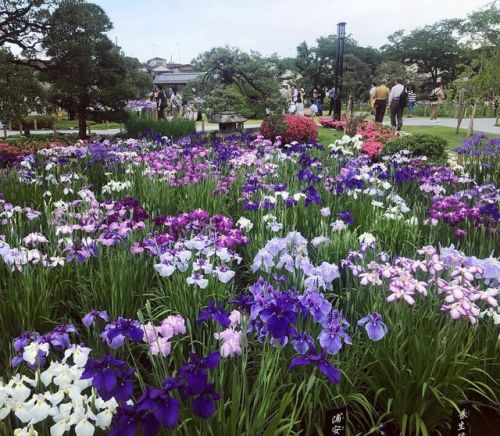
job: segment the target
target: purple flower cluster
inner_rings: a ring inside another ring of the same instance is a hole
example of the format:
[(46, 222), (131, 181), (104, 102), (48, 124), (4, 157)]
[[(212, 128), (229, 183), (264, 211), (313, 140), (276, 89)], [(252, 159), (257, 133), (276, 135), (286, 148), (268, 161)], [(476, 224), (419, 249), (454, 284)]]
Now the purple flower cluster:
[(14, 368), (23, 362), (32, 368), (44, 367), (47, 362), (47, 357), (50, 352), (63, 352), (72, 345), (70, 334), (77, 332), (76, 328), (71, 324), (57, 326), (52, 330), (44, 334), (36, 332), (24, 332), (13, 340), (13, 346), (16, 354), (11, 363)]

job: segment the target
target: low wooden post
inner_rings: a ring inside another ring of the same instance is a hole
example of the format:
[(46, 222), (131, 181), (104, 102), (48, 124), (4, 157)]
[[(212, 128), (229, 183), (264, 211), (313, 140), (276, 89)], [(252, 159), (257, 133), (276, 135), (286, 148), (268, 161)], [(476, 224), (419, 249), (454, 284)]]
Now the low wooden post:
[(34, 130), (38, 130), (37, 122), (37, 118), (35, 118), (37, 117), (33, 118), (34, 128)]
[(57, 131), (56, 127), (56, 123), (54, 120), (53, 127), (53, 134), (56, 135)]
[(23, 128), (22, 123), (19, 123), (19, 131), (22, 136), (23, 133)]

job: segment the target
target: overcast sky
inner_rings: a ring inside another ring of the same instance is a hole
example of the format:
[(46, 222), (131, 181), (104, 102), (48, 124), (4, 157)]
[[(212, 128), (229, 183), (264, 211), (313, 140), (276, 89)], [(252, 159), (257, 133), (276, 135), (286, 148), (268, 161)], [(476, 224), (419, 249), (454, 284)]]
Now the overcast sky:
[(318, 37), (336, 33), (336, 23), (342, 21), (347, 23), (346, 31), (362, 45), (379, 47), (385, 43), (388, 35), (399, 29), (408, 30), (446, 18), (465, 18), (468, 13), (485, 5), (488, 0), (92, 0), (104, 9), (114, 24), (114, 28), (109, 34), (123, 49), (127, 55), (136, 57), (143, 61), (156, 56), (179, 61), (186, 63), (202, 52), (214, 47), (228, 45), (237, 47), (246, 51), (255, 50), (267, 55), (274, 53), (284, 57), (296, 55), (296, 46), (304, 40), (312, 45)]

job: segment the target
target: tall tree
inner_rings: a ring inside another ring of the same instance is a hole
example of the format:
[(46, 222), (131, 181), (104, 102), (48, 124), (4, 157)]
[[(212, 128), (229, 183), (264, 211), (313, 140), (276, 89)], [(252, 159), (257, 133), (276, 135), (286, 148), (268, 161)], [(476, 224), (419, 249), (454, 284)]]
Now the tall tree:
[(429, 74), (435, 86), (440, 77), (449, 82), (455, 79), (460, 71), (460, 66), (464, 59), (465, 51), (459, 43), (457, 31), (461, 23), (459, 19), (441, 20), (434, 24), (415, 29), (408, 34), (401, 30), (394, 33), (388, 37), (389, 43), (382, 47), (382, 51), (389, 59), (402, 62), (406, 65), (416, 65), (419, 72)]
[(51, 13), (61, 0), (2, 0), (0, 3), (0, 47), (7, 43), (12, 44), (24, 50), (30, 50), (35, 49), (43, 35), (47, 30), (49, 25), (48, 23)]
[(125, 100), (133, 96), (133, 92), (125, 80), (127, 73), (125, 62), (117, 46), (112, 43), (105, 33), (112, 29), (112, 24), (103, 10), (99, 6), (80, 0), (63, 0), (49, 20), (49, 29), (42, 42), (44, 48), (50, 59), (46, 71), (46, 77), (63, 96), (67, 101), (76, 102), (79, 124), (79, 138), (86, 138), (86, 122), (90, 111), (120, 111), (125, 104)]

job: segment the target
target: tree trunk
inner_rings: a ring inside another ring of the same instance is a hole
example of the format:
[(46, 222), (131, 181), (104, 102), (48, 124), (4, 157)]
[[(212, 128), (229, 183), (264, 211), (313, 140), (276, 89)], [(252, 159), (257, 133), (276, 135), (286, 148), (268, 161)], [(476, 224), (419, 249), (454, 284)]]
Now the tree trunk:
[(459, 129), (465, 115), (465, 107), (466, 109), (465, 100), (465, 90), (461, 88), (459, 95), (459, 102), (457, 120), (456, 134), (460, 133), (459, 132)]
[(7, 126), (5, 125), (3, 126), (4, 138), (7, 138)]
[(78, 138), (81, 139), (85, 139), (87, 138), (86, 123), (86, 109), (82, 108), (78, 111), (78, 121), (79, 129)]
[(472, 108), (470, 117), (468, 130), (467, 133), (467, 137), (472, 136), (473, 132), (474, 124), (474, 119), (478, 104), (479, 100), (478, 96), (474, 98), (473, 108)]

